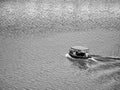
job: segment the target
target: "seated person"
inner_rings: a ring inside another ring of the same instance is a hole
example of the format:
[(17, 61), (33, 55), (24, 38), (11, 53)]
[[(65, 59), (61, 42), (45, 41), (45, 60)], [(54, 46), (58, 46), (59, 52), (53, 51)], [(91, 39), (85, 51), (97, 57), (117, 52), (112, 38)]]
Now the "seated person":
[(81, 52), (76, 52), (76, 55), (82, 57), (86, 56), (85, 55), (85, 53)]

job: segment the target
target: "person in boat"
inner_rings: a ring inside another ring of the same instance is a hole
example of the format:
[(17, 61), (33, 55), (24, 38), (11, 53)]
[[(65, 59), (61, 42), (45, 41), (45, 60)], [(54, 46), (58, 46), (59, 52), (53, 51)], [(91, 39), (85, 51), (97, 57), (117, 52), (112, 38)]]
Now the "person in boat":
[(79, 46), (74, 46), (69, 49), (69, 53), (66, 54), (66, 57), (71, 61), (76, 64), (78, 64), (76, 65), (80, 68), (86, 69), (91, 66), (91, 63), (95, 63), (98, 61), (96, 60), (92, 57), (93, 56), (89, 54), (89, 49), (85, 47)]
[(91, 58), (89, 54), (89, 49), (85, 47), (79, 46), (74, 46), (69, 49), (69, 53), (66, 54), (66, 57), (74, 63), (79, 64), (77, 65), (80, 69), (81, 68), (87, 69), (88, 67), (88, 66), (87, 62), (89, 58)]
[(69, 51), (69, 56), (70, 54), (71, 58), (78, 59), (85, 59), (90, 58), (89, 53), (89, 49), (85, 47), (79, 46), (74, 46), (70, 48)]

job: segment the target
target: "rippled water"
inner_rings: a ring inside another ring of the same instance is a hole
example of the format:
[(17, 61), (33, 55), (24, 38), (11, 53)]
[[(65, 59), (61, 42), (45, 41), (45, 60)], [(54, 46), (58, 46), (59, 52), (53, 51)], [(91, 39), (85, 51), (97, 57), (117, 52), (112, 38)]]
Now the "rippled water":
[[(16, 2), (11, 0), (12, 1), (3, 0), (0, 4), (0, 90), (120, 90), (120, 63), (119, 58), (109, 58), (109, 56), (116, 56), (114, 57), (120, 56), (120, 35), (119, 26), (120, 28), (119, 21), (120, 23), (119, 16), (120, 16), (119, 9), (119, 1), (112, 2), (106, 1), (106, 5), (104, 0), (101, 2), (95, 1), (97, 2), (85, 2), (81, 0), (75, 1), (74, 2), (70, 1), (62, 1), (58, 2), (52, 0), (51, 2), (46, 0), (46, 1), (41, 2), (37, 0), (20, 1)], [(88, 67), (80, 66), (81, 62), (76, 62), (68, 60), (65, 56), (71, 46), (75, 45), (79, 45), (87, 47), (90, 49), (90, 54), (94, 56), (97, 62), (92, 61), (86, 62), (88, 65)]]
[[(12, 39), (10, 38), (2, 39), (1, 37), (0, 44), (0, 84), (1, 90), (5, 88), (5, 90), (13, 89), (20, 90), (53, 90), (97, 90), (95, 89), (102, 90), (119, 90), (119, 82), (120, 78), (119, 71), (120, 64), (119, 59), (112, 59), (104, 56), (116, 56), (120, 54), (116, 54), (112, 53), (112, 51), (116, 53), (119, 52), (115, 49), (112, 47), (119, 44), (119, 32), (113, 31), (89, 31), (87, 32), (77, 32), (65, 33), (61, 33), (50, 35), (46, 37), (41, 37), (41, 36)], [(79, 62), (72, 62), (65, 57), (65, 55), (68, 51), (69, 47), (74, 45), (80, 45), (88, 47), (90, 49), (90, 53), (95, 57), (96, 57), (97, 62), (90, 61), (92, 62), (87, 62), (89, 66), (88, 68), (84, 69), (84, 67), (81, 67)], [(90, 43), (93, 42), (94, 40), (94, 43)]]

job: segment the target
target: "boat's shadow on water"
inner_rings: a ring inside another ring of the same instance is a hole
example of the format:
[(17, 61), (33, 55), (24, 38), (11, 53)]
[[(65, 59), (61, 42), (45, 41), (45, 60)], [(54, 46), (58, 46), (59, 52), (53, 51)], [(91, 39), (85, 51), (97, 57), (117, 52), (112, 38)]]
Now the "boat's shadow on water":
[[(95, 75), (93, 82), (96, 84), (104, 84), (112, 82), (109, 87), (109, 89), (104, 89), (107, 90), (120, 90), (120, 58), (116, 57), (104, 57), (97, 55), (93, 55), (92, 58), (93, 56), (96, 61), (88, 60), (81, 62), (83, 61), (75, 61), (69, 58), (69, 59), (72, 63), (73, 66), (77, 67), (81, 70), (84, 70), (85, 71), (87, 75), (92, 76), (90, 75)], [(103, 88), (102, 90), (104, 90)]]

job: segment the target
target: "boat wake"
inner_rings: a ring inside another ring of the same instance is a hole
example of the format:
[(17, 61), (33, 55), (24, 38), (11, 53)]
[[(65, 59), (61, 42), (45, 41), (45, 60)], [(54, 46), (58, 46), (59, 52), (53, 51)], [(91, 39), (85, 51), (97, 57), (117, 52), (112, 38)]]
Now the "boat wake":
[(69, 60), (73, 63), (71, 64), (79, 68), (80, 70), (85, 71), (85, 72), (87, 76), (85, 77), (91, 77), (93, 78), (92, 82), (93, 80), (92, 84), (94, 82), (97, 88), (99, 85), (103, 85), (102, 84), (108, 88), (102, 89), (99, 90), (120, 90), (120, 58), (118, 57), (105, 57), (97, 55), (92, 55), (92, 60), (91, 58), (84, 62), (84, 63), (82, 62), (81, 64), (81, 61), (78, 61), (70, 60), (70, 57)]

